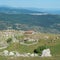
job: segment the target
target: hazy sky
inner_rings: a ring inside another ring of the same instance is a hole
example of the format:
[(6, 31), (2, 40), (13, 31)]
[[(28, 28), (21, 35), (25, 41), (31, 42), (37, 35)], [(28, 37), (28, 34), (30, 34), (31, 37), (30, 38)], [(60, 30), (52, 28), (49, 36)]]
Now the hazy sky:
[(56, 8), (60, 9), (60, 0), (0, 0), (0, 6), (5, 6), (18, 7), (28, 7), (41, 8)]

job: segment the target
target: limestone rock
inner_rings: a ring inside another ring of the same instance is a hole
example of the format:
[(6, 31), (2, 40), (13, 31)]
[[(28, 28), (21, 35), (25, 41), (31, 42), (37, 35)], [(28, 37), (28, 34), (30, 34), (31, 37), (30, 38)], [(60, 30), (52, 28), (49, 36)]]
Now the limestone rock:
[(42, 57), (51, 57), (52, 56), (50, 52), (50, 49), (44, 49), (42, 52), (41, 58)]
[(8, 56), (8, 52), (9, 54), (8, 50), (4, 50), (3, 52), (4, 56)]
[(9, 56), (14, 56), (15, 55), (12, 51), (11, 53), (10, 51)]

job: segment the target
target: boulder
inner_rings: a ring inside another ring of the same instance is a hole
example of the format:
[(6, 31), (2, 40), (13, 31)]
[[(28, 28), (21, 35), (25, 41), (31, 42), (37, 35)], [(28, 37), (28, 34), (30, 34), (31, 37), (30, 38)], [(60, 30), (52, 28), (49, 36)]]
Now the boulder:
[(41, 58), (42, 57), (51, 57), (52, 56), (50, 52), (50, 49), (44, 49), (42, 52)]

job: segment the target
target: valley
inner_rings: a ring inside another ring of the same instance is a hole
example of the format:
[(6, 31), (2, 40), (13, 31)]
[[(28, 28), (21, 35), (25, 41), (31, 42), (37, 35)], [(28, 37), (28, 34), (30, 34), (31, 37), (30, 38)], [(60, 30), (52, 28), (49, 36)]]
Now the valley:
[(10, 14), (4, 13), (0, 13), (0, 30), (14, 29), (17, 30), (32, 30), (46, 33), (60, 33), (60, 15), (54, 15), (50, 14), (44, 15), (38, 15), (24, 14)]
[(0, 60), (60, 60), (60, 15), (58, 14), (51, 14), (44, 12), (34, 11), (26, 9), (16, 9), (0, 7)]

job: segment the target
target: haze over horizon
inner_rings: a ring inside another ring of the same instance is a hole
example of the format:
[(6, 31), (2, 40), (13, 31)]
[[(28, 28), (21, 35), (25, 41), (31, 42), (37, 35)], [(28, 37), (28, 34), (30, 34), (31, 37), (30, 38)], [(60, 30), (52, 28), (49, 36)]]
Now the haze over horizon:
[(28, 7), (31, 8), (29, 7), (39, 8), (52, 9), (60, 9), (60, 0), (0, 0), (0, 6), (4, 6), (15, 7), (20, 7), (24, 8)]

